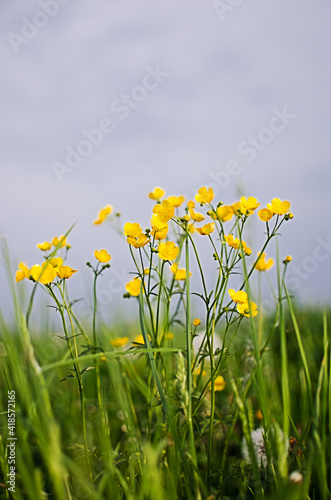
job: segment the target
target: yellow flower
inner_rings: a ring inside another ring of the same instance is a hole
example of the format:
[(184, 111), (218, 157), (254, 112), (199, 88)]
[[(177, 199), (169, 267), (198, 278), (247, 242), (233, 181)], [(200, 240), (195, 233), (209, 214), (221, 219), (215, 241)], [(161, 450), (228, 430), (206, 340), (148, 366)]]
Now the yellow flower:
[(177, 257), (179, 252), (179, 248), (173, 242), (169, 241), (165, 242), (167, 243), (160, 243), (158, 247), (158, 255), (161, 259), (166, 260), (175, 260)]
[(231, 220), (234, 214), (234, 210), (232, 206), (226, 205), (221, 206), (217, 207), (216, 212), (218, 217), (221, 222), (225, 222)]
[(166, 238), (168, 231), (168, 223), (164, 222), (159, 219), (158, 215), (154, 214), (153, 215), (151, 221), (151, 225), (152, 229), (151, 233), (153, 237), (157, 240), (161, 240)]
[(244, 246), (244, 253), (248, 256), (250, 256), (252, 252), (251, 248), (246, 246), (245, 248)]
[[(255, 266), (255, 268), (259, 271), (265, 271), (271, 268), (274, 262), (273, 259), (269, 258), (268, 261), (265, 260), (266, 254), (264, 253), (263, 252)], [(257, 254), (260, 255), (260, 253)]]
[(149, 198), (153, 200), (158, 200), (162, 198), (165, 194), (165, 191), (159, 187), (156, 187), (153, 191), (148, 194)]
[[(246, 317), (250, 317), (249, 306), (248, 302), (245, 303), (237, 304), (237, 308), (238, 312)], [(251, 302), (251, 305), (252, 317), (254, 317), (258, 314), (257, 305), (253, 302)]]
[(165, 228), (158, 230), (154, 230), (154, 228), (151, 232), (151, 234), (155, 239), (156, 240), (162, 240), (166, 238), (167, 237), (168, 229), (168, 224)]
[(177, 197), (173, 196), (168, 197), (167, 200), (170, 204), (171, 206), (176, 207), (180, 207), (184, 201), (185, 200), (184, 196), (180, 195), (182, 196)]
[(127, 237), (127, 242), (132, 245), (136, 248), (139, 248), (146, 245), (149, 241), (149, 239), (142, 231), (142, 230), (141, 226), (137, 223), (126, 223), (124, 227), (124, 232)]
[(244, 212), (242, 213), (248, 214), (248, 215), (254, 212), (256, 208), (257, 208), (261, 205), (260, 204), (255, 197), (250, 197), (246, 199), (245, 197), (241, 197), (240, 202), (243, 208), (244, 208)]
[(34, 265), (30, 270), (31, 277), (32, 277), (34, 281), (38, 281), (43, 284), (48, 284), (52, 282), (55, 278), (57, 274), (57, 272), (55, 268), (51, 265), (45, 262), (41, 265), (43, 266), (38, 265)]
[(145, 268), (144, 270), (144, 274), (147, 275), (151, 274), (150, 273), (150, 269), (149, 268)]
[(56, 267), (57, 275), (60, 279), (69, 279), (73, 274), (77, 272), (77, 270), (75, 270), (69, 266), (61, 266), (57, 268)]
[(95, 250), (94, 255), (97, 260), (102, 263), (106, 263), (110, 261), (111, 259), (111, 255), (104, 249), (103, 249), (99, 251), (97, 250)]
[(64, 235), (62, 235), (58, 237), (54, 237), (52, 241), (52, 245), (55, 247), (61, 242), (60, 248), (64, 247), (65, 246), (69, 247), (71, 246), (67, 244), (67, 238), (64, 237)]
[(197, 327), (198, 326), (201, 324), (201, 320), (199, 318), (195, 318), (193, 322), (193, 325)]
[(287, 263), (291, 262), (292, 260), (292, 256), (288, 255), (288, 257), (287, 255), (284, 261)]
[(234, 302), (238, 304), (240, 304), (247, 303), (248, 299), (247, 293), (242, 290), (240, 290), (237, 292), (236, 293), (234, 289), (230, 289), (228, 293), (233, 301)]
[(189, 214), (192, 220), (199, 222), (203, 221), (206, 218), (201, 214), (199, 213), (194, 211), (195, 206), (195, 202), (191, 200), (191, 201), (188, 202), (187, 207), (188, 205)]
[(225, 388), (226, 384), (224, 378), (220, 375), (216, 377), (214, 381), (214, 391), (221, 391)]
[[(240, 247), (240, 242), (238, 238), (234, 238), (233, 235), (227, 235), (229, 236), (224, 235), (225, 242), (226, 241), (230, 247), (237, 249)], [(242, 246), (245, 251), (246, 244), (246, 241), (242, 241)]]
[(168, 340), (173, 340), (174, 336), (175, 335), (171, 332), (167, 332), (166, 334), (165, 332), (165, 339)]
[(196, 228), (196, 231), (201, 235), (210, 235), (214, 230), (215, 223), (209, 223), (207, 224), (206, 224), (200, 228)]
[(170, 203), (168, 200), (164, 200), (163, 199), (162, 204), (158, 204), (154, 206), (153, 211), (153, 213), (157, 215), (160, 221), (161, 222), (166, 223), (173, 217), (174, 213), (174, 208)]
[(294, 215), (291, 211), (288, 215), (288, 218), (291, 219), (295, 216)]
[[(170, 268), (172, 272), (174, 275), (174, 279), (177, 280), (186, 280), (186, 269), (184, 268), (178, 268), (178, 264), (176, 263), (174, 263)], [(192, 276), (192, 274), (190, 271), (189, 276)]]
[(103, 356), (100, 357), (99, 360), (102, 364), (103, 363), (107, 362), (107, 357), (103, 355)]
[(94, 222), (95, 225), (98, 225), (105, 221), (106, 219), (109, 215), (112, 212), (113, 208), (111, 205), (107, 205), (99, 211), (97, 218)]
[(18, 269), (19, 268), (16, 272), (15, 278), (16, 282), (18, 282), (26, 278), (29, 279), (30, 277), (30, 269), (22, 262), (21, 261), (18, 265)]
[(207, 203), (211, 203), (214, 197), (214, 193), (212, 189), (213, 188), (208, 188), (208, 191), (206, 187), (202, 187), (198, 190), (198, 194), (195, 195), (195, 199), (197, 202), (202, 204)]
[(49, 263), (55, 268), (59, 267), (63, 265), (63, 259), (60, 257), (55, 257), (51, 259), (50, 258)]
[[(144, 338), (142, 334), (140, 334), (136, 336), (134, 340), (137, 343), (141, 344), (145, 344)], [(150, 341), (151, 339), (150, 335), (149, 334), (148, 337)]]
[(125, 337), (118, 337), (110, 340), (110, 344), (114, 347), (122, 347), (126, 345), (129, 341), (129, 339), (126, 335)]
[(201, 369), (201, 366), (198, 366), (194, 371), (194, 373), (196, 376), (200, 376), (198, 375), (202, 374), (200, 375), (204, 377), (206, 375), (206, 371)]
[(125, 285), (125, 288), (127, 292), (131, 295), (136, 297), (139, 296), (141, 288), (141, 279), (137, 277), (136, 277)]
[(266, 208), (259, 210), (258, 215), (261, 220), (265, 222), (268, 222), (273, 216), (274, 215), (272, 211), (267, 208)]
[(274, 198), (271, 203), (272, 204), (267, 204), (267, 207), (273, 214), (282, 215), (286, 214), (290, 209), (291, 204), (287, 201), (283, 201), (283, 202), (279, 199), (278, 198)]
[(37, 246), (40, 250), (45, 251), (51, 250), (50, 249), (52, 245), (52, 244), (48, 242), (45, 242), (37, 244)]
[(260, 409), (258, 409), (255, 413), (255, 418), (258, 420), (262, 421), (263, 419), (263, 415)]
[(126, 223), (123, 229), (124, 229), (124, 232), (127, 237), (137, 237), (142, 233), (142, 229), (140, 225), (137, 223), (128, 223), (130, 222)]

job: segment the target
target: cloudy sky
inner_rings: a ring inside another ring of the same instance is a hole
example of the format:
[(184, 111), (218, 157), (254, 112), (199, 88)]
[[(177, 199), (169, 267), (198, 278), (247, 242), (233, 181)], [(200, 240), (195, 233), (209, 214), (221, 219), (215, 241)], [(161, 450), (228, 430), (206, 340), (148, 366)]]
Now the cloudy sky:
[[(14, 264), (22, 260), (32, 265), (41, 258), (35, 244), (65, 232), (76, 221), (70, 240), (73, 246), (69, 263), (80, 271), (72, 280), (73, 295), (79, 295), (89, 281), (85, 261), (92, 259), (94, 248), (107, 248), (112, 255), (113, 268), (103, 282), (106, 305), (120, 298), (123, 284), (132, 268), (126, 243), (107, 226), (95, 227), (92, 222), (101, 207), (109, 203), (123, 214), (123, 221), (136, 221), (147, 227), (153, 203), (146, 196), (158, 184), (170, 195), (184, 194), (190, 200), (200, 186), (212, 186), (218, 199), (231, 204), (239, 193), (256, 196), (264, 207), (273, 197), (290, 200), (295, 218), (282, 229), (281, 253), (294, 256), (290, 274), (292, 290), (305, 302), (325, 302), (330, 299), (330, 284), (326, 277), (331, 261), (331, 230), (328, 216), (330, 181), (330, 88), (331, 4), (326, 0), (250, 0), (156, 1), (107, 0), (2, 0), (0, 7), (1, 45), (1, 165), (0, 234), (9, 244)], [(263, 233), (257, 222), (252, 234)], [(6, 288), (2, 263), (1, 288)]]

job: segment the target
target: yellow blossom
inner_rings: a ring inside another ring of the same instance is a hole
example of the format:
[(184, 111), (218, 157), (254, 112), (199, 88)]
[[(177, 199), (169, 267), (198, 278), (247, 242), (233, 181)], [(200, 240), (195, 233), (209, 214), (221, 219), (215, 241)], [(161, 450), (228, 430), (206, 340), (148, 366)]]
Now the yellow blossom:
[(175, 335), (171, 332), (167, 332), (166, 334), (165, 332), (165, 339), (168, 340), (173, 340), (174, 336)]
[(154, 230), (154, 228), (151, 232), (151, 234), (155, 239), (156, 240), (162, 240), (166, 238), (167, 237), (168, 229), (168, 224), (165, 228), (158, 230)]
[(60, 249), (61, 248), (65, 246), (69, 247), (71, 246), (67, 244), (67, 238), (63, 235), (62, 235), (58, 237), (54, 237), (52, 241), (52, 244), (55, 248), (61, 241)]
[(151, 233), (153, 237), (157, 240), (161, 240), (166, 238), (168, 231), (168, 223), (164, 222), (159, 219), (158, 215), (154, 214), (153, 215), (151, 221), (151, 225), (152, 229)]
[(248, 256), (250, 256), (252, 252), (251, 248), (246, 246), (245, 248), (244, 246), (244, 253)]
[(16, 282), (18, 282), (26, 278), (29, 279), (30, 277), (30, 269), (22, 262), (21, 261), (18, 265), (18, 269), (19, 268), (16, 272), (15, 278)]
[[(141, 344), (145, 344), (144, 338), (142, 334), (140, 334), (136, 336), (134, 340), (137, 343)], [(150, 341), (151, 339), (150, 335), (149, 334), (148, 337)]]
[(77, 272), (77, 270), (75, 270), (69, 266), (61, 266), (57, 268), (56, 267), (57, 275), (60, 279), (69, 279), (73, 274)]
[(197, 327), (198, 326), (201, 324), (201, 320), (199, 318), (195, 318), (193, 322), (193, 325)]
[(288, 218), (291, 219), (295, 216), (294, 215), (291, 211), (288, 215)]
[[(225, 242), (226, 241), (230, 247), (237, 249), (240, 247), (240, 242), (238, 238), (234, 238), (233, 235), (227, 235), (229, 236), (224, 235)], [(242, 241), (242, 246), (245, 251), (246, 244), (246, 241)]]
[(201, 214), (199, 213), (194, 211), (195, 206), (195, 202), (191, 200), (190, 200), (187, 205), (188, 206), (189, 214), (192, 220), (199, 222), (203, 221), (206, 218)]
[(103, 356), (100, 357), (99, 360), (102, 364), (103, 363), (107, 362), (107, 357), (103, 355)]
[[(176, 263), (174, 263), (170, 268), (172, 272), (174, 275), (174, 279), (177, 280), (186, 280), (186, 269), (184, 268), (178, 268), (178, 264)], [(192, 274), (190, 271), (189, 276), (193, 275)]]
[(241, 197), (240, 202), (244, 210), (242, 213), (244, 213), (248, 215), (254, 212), (256, 208), (257, 208), (261, 205), (260, 204), (255, 197), (249, 197), (246, 199), (245, 197)]
[(169, 241), (165, 242), (167, 243), (160, 243), (158, 247), (158, 255), (161, 259), (166, 260), (175, 260), (177, 257), (179, 252), (179, 248), (173, 242)]
[(260, 409), (258, 409), (255, 413), (255, 418), (258, 420), (262, 421), (263, 419), (263, 415)]
[(290, 211), (290, 207), (291, 205), (289, 201), (283, 201), (283, 202), (279, 199), (278, 198), (274, 198), (271, 203), (272, 204), (267, 204), (267, 208), (274, 214), (281, 215), (283, 215)]
[(150, 269), (149, 268), (145, 268), (144, 270), (144, 274), (147, 275), (151, 274), (150, 273)]
[(110, 340), (110, 344), (114, 347), (122, 347), (126, 345), (129, 341), (129, 339), (126, 335), (125, 337), (118, 337)]
[(45, 251), (47, 251), (51, 249), (52, 244), (48, 242), (44, 242), (42, 243), (38, 243), (37, 246), (40, 250)]
[(215, 224), (213, 223), (210, 223), (206, 224), (200, 228), (196, 228), (196, 231), (201, 235), (210, 235), (214, 230)]
[[(249, 306), (248, 302), (245, 303), (237, 304), (237, 308), (238, 312), (246, 317), (250, 317)], [(251, 305), (252, 317), (254, 317), (258, 314), (257, 305), (253, 302), (251, 302)]]
[(224, 206), (218, 206), (216, 210), (217, 216), (221, 222), (225, 222), (231, 220), (234, 214), (234, 210), (232, 206), (226, 205), (222, 205)]
[(214, 391), (222, 391), (226, 387), (226, 383), (223, 377), (223, 376), (220, 375), (216, 377), (214, 381)]
[(105, 221), (106, 219), (109, 215), (112, 212), (113, 208), (111, 205), (107, 205), (99, 211), (97, 218), (94, 222), (95, 225), (98, 225)]
[(150, 240), (143, 232), (136, 237), (129, 237), (127, 238), (127, 242), (133, 246), (135, 248), (139, 248), (145, 246)]
[(128, 237), (137, 237), (142, 233), (142, 229), (140, 225), (137, 223), (128, 223), (130, 222), (126, 223), (123, 229), (124, 229), (124, 234)]
[(168, 197), (167, 200), (170, 204), (171, 206), (176, 207), (180, 207), (184, 201), (185, 200), (184, 196), (180, 195), (182, 196), (177, 197), (173, 196)]
[(292, 260), (292, 256), (288, 255), (288, 257), (287, 255), (284, 261), (287, 263), (291, 262)]
[(110, 261), (111, 259), (111, 255), (104, 249), (103, 249), (99, 251), (97, 250), (95, 250), (94, 255), (97, 260), (102, 263), (106, 263)]
[[(274, 262), (273, 259), (269, 258), (268, 261), (265, 260), (266, 254), (264, 253), (263, 252), (255, 266), (255, 268), (259, 271), (265, 271), (271, 268)], [(260, 253), (257, 254), (260, 255)]]
[(153, 200), (158, 200), (162, 198), (165, 194), (165, 191), (159, 187), (156, 187), (153, 191), (148, 194), (149, 198)]
[(237, 293), (234, 289), (230, 289), (228, 293), (233, 301), (234, 302), (238, 304), (240, 304), (247, 303), (248, 299), (248, 297), (247, 293), (242, 290), (239, 290)]
[(272, 211), (267, 208), (262, 208), (264, 209), (259, 210), (258, 215), (261, 220), (265, 222), (266, 222), (270, 221), (273, 216), (274, 215)]
[(57, 270), (51, 265), (45, 262), (41, 265), (43, 266), (38, 265), (34, 265), (30, 270), (30, 274), (34, 281), (38, 281), (43, 284), (48, 284), (52, 282), (55, 278), (57, 274)]
[(63, 265), (63, 259), (60, 257), (54, 257), (49, 260), (49, 263), (55, 268), (59, 267)]
[(139, 296), (141, 288), (141, 279), (137, 277), (136, 277), (125, 285), (125, 288), (127, 292), (131, 295), (136, 297)]
[(161, 222), (166, 223), (173, 217), (174, 213), (174, 208), (170, 203), (168, 200), (163, 200), (161, 204), (159, 204), (155, 205), (153, 209), (153, 213), (157, 215), (160, 221)]
[(214, 197), (214, 193), (212, 189), (212, 188), (201, 187), (198, 191), (198, 194), (195, 195), (195, 199), (197, 202), (202, 204), (207, 203), (211, 203)]
[(202, 370), (201, 366), (199, 366), (194, 370), (194, 374), (197, 376), (201, 375), (202, 376), (204, 377), (206, 375), (206, 371), (204, 370)]

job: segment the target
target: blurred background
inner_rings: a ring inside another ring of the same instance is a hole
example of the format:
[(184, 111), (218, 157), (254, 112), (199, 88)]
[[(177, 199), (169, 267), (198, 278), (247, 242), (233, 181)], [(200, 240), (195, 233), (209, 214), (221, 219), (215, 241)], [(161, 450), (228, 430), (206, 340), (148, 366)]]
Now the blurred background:
[[(216, 0), (168, 2), (116, 0), (2, 0), (0, 7), (1, 45), (1, 160), (0, 237), (8, 243), (14, 268), (22, 260), (31, 266), (42, 259), (36, 244), (64, 233), (76, 222), (68, 241), (72, 244), (68, 264), (80, 271), (69, 281), (72, 299), (89, 295), (90, 272), (84, 264), (93, 257), (94, 249), (106, 248), (112, 255), (112, 269), (100, 280), (100, 305), (102, 314), (116, 314), (131, 301), (124, 301), (121, 294), (133, 268), (126, 242), (107, 225), (94, 226), (93, 221), (101, 207), (109, 203), (122, 214), (121, 222), (138, 222), (144, 227), (148, 226), (153, 204), (147, 195), (156, 185), (165, 188), (167, 195), (183, 195), (190, 200), (201, 186), (213, 187), (217, 199), (229, 205), (242, 194), (257, 197), (263, 207), (275, 196), (290, 201), (295, 218), (282, 226), (280, 242), (281, 258), (291, 253), (293, 260), (288, 271), (288, 286), (303, 304), (326, 304), (330, 297), (331, 232), (328, 214), (330, 185), (330, 101), (331, 76), (329, 50), (331, 43), (330, 19), (331, 5), (327, 0), (269, 0)], [(256, 254), (265, 226), (256, 217), (247, 240)], [(11, 310), (5, 266), (1, 261), (2, 309)], [(28, 291), (32, 284), (25, 282), (16, 286)], [(79, 307), (87, 314), (88, 300)], [(267, 255), (276, 258), (273, 245)]]

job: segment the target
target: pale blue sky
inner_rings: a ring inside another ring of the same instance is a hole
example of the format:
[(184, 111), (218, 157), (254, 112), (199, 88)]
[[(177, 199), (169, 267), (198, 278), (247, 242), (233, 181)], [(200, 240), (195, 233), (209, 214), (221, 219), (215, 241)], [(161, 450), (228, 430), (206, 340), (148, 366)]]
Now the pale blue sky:
[[(2, 0), (0, 7), (1, 46), (0, 59), (2, 67), (1, 90), (1, 235), (6, 235), (15, 262), (26, 261), (31, 265), (39, 261), (39, 253), (35, 245), (67, 230), (73, 222), (77, 224), (70, 238), (73, 248), (69, 263), (81, 271), (71, 280), (73, 295), (79, 295), (88, 278), (84, 263), (91, 258), (95, 248), (107, 248), (113, 256), (112, 280), (122, 283), (132, 268), (126, 244), (106, 227), (94, 227), (92, 222), (100, 208), (109, 202), (123, 214), (123, 221), (136, 221), (148, 226), (152, 203), (145, 197), (154, 186), (161, 185), (170, 194), (193, 197), (198, 187), (213, 185), (219, 199), (227, 203), (235, 201), (238, 187), (247, 195), (257, 196), (263, 206), (274, 197), (291, 200), (295, 219), (283, 229), (281, 251), (292, 255), (296, 266), (291, 284), (304, 301), (327, 301), (330, 297), (329, 273), (331, 256), (329, 212), (331, 84), (330, 58), (331, 34), (329, 27), (331, 4), (326, 0), (261, 0), (237, 2), (237, 7), (229, 7), (222, 19), (221, 2), (184, 0), (179, 2), (80, 0)], [(74, 166), (65, 163), (68, 152), (74, 150), (101, 122), (106, 132), (93, 134), (95, 145), (79, 145), (86, 156)], [(120, 297), (120, 286), (110, 285), (105, 277), (102, 287), (119, 291), (105, 292), (105, 305)], [(223, 0), (228, 7), (234, 2)]]

